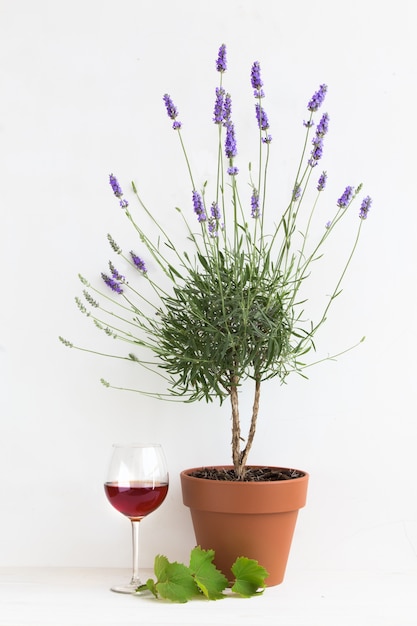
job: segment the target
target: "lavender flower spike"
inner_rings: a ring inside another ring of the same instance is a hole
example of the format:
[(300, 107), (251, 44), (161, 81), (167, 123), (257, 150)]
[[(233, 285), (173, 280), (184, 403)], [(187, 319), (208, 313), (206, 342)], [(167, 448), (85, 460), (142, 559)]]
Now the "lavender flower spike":
[(120, 201), (119, 203), (121, 208), (122, 208), (126, 209), (129, 205), (128, 201), (126, 199), (122, 198), (123, 194), (122, 190), (120, 186), (116, 177), (112, 174), (110, 174), (109, 179), (110, 184), (112, 188), (114, 194)]
[(263, 85), (261, 78), (260, 71), (260, 65), (258, 61), (255, 61), (252, 66), (251, 73), (251, 85), (255, 92), (255, 96), (262, 97), (263, 93), (261, 89)]
[(230, 119), (227, 123), (226, 128), (225, 151), (226, 157), (231, 159), (237, 155), (237, 149), (235, 137), (234, 126)]
[(118, 281), (121, 282), (125, 281), (125, 277), (120, 274), (111, 261), (109, 261), (109, 267), (113, 278)]
[(215, 202), (212, 202), (211, 209), (210, 208), (211, 215), (214, 220), (219, 220), (221, 219), (221, 215), (219, 207), (217, 202), (213, 201)]
[(218, 56), (216, 63), (216, 68), (218, 72), (225, 72), (227, 68), (226, 55), (226, 48), (225, 44), (222, 44), (219, 49)]
[(225, 96), (225, 90), (221, 87), (216, 87), (216, 98), (215, 103), (213, 120), (215, 124), (223, 124), (225, 117), (225, 110), (224, 106)]
[(329, 117), (328, 113), (324, 113), (317, 127), (316, 131), (316, 135), (319, 136), (323, 137), (328, 132), (329, 118)]
[(211, 237), (216, 238), (214, 237), (218, 237), (217, 221), (212, 218), (210, 218), (208, 222), (208, 231)]
[(110, 174), (109, 179), (110, 184), (112, 188), (113, 192), (116, 197), (120, 198), (124, 195), (121, 188), (116, 177), (112, 174)]
[(253, 192), (251, 198), (251, 217), (255, 219), (256, 219), (260, 217), (259, 198), (259, 194), (258, 192), (254, 187)]
[(114, 279), (103, 273), (101, 275), (105, 283), (115, 292), (119, 294), (123, 294), (123, 290), (121, 286), (118, 281)]
[(265, 111), (260, 105), (258, 102), (255, 106), (256, 110), (256, 116), (258, 124), (260, 130), (267, 130), (269, 127), (269, 123), (267, 115)]
[(347, 186), (344, 192), (340, 198), (338, 199), (337, 204), (340, 208), (346, 208), (349, 204), (352, 199), (354, 190), (355, 189), (351, 186)]
[(314, 112), (318, 110), (322, 104), (324, 100), (327, 90), (327, 85), (323, 84), (321, 84), (319, 89), (312, 97), (308, 104), (307, 108), (312, 112)]
[(192, 194), (194, 210), (197, 216), (198, 222), (202, 222), (206, 221), (207, 217), (203, 201), (201, 196), (197, 191), (193, 190)]
[(223, 107), (223, 123), (226, 127), (227, 122), (230, 120), (231, 116), (232, 103), (230, 94), (226, 93), (224, 100)]
[(366, 219), (371, 205), (372, 204), (372, 200), (369, 195), (368, 197), (367, 195), (362, 202), (360, 209), (359, 217), (364, 220)]
[(132, 251), (130, 251), (130, 254), (133, 262), (136, 268), (141, 271), (145, 274), (147, 271), (147, 269), (144, 261)]
[(164, 94), (163, 98), (166, 108), (168, 116), (174, 121), (172, 126), (175, 130), (179, 130), (182, 126), (181, 122), (177, 121), (176, 119), (178, 115), (178, 111), (173, 102), (171, 98), (168, 94)]
[(308, 162), (311, 167), (316, 167), (317, 163), (321, 158), (323, 154), (323, 138), (316, 134), (312, 142), (313, 146), (313, 150), (311, 152), (311, 157)]
[(318, 181), (317, 188), (318, 191), (323, 191), (326, 185), (327, 179), (327, 172), (323, 171)]

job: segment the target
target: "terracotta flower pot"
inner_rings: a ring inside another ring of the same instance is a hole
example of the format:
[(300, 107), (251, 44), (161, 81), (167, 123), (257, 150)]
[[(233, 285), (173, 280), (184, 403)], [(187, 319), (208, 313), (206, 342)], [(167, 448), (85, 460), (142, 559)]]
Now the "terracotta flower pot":
[(270, 587), (283, 581), (298, 512), (305, 504), (309, 475), (303, 471), (300, 478), (267, 482), (244, 482), (220, 481), (194, 477), (189, 474), (202, 468), (194, 468), (182, 471), (180, 475), (184, 504), (190, 508), (197, 545), (215, 551), (215, 564), (228, 578), (232, 579), (231, 567), (237, 557), (242, 556), (256, 560), (270, 573), (265, 583)]

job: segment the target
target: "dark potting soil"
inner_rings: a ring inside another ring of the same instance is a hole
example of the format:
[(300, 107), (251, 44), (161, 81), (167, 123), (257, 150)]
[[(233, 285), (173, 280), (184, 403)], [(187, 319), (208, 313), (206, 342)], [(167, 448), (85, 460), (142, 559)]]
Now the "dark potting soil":
[[(285, 468), (265, 467), (249, 467), (247, 469), (243, 480), (246, 482), (263, 482), (288, 480), (302, 477), (306, 474), (297, 470)], [(225, 481), (238, 481), (234, 468), (212, 468), (202, 468), (189, 474), (190, 476), (212, 480)]]

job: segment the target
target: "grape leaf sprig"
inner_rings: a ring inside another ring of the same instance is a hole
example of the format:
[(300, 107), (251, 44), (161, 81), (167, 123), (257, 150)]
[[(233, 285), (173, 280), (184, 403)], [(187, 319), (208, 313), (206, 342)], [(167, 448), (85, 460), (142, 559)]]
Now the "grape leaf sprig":
[[(184, 603), (195, 598), (204, 597), (209, 600), (219, 600), (228, 596), (223, 592), (231, 585), (226, 577), (215, 565), (213, 561), (215, 555), (214, 550), (205, 550), (198, 546), (191, 551), (189, 566), (176, 562), (170, 562), (166, 556), (160, 555), (155, 556), (154, 569), (156, 580), (149, 578), (146, 583), (138, 587), (137, 592), (149, 591), (156, 597), (179, 603)], [(238, 557), (231, 568), (235, 579), (230, 592), (246, 598), (263, 593), (268, 572), (255, 560), (244, 557)]]

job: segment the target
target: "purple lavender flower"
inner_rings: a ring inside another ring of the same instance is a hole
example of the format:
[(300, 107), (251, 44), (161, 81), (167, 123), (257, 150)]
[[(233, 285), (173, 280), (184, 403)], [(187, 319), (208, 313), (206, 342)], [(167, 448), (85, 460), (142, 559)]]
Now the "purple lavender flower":
[(313, 150), (311, 152), (311, 157), (309, 160), (309, 165), (312, 167), (316, 166), (318, 161), (321, 159), (323, 152), (323, 137), (328, 131), (329, 116), (326, 112), (322, 117), (317, 127), (315, 136), (312, 141), (313, 146)]
[(323, 84), (321, 84), (319, 89), (312, 97), (308, 104), (307, 108), (312, 112), (314, 112), (318, 110), (324, 101), (327, 90), (327, 85)]
[(208, 231), (211, 237), (218, 237), (218, 233), (217, 222), (212, 218), (211, 217), (208, 221)]
[(225, 90), (221, 87), (216, 87), (216, 97), (214, 111), (214, 115), (213, 120), (215, 124), (219, 124), (223, 123), (224, 119), (224, 112)]
[(105, 283), (115, 292), (119, 294), (123, 294), (123, 290), (119, 282), (113, 278), (109, 276), (102, 272), (101, 276)]
[(234, 166), (230, 166), (227, 170), (227, 172), (230, 176), (234, 176), (238, 174), (239, 170), (238, 167)]
[(256, 116), (259, 128), (262, 130), (267, 130), (269, 127), (269, 123), (267, 115), (265, 111), (260, 105), (258, 102), (255, 106), (256, 110)]
[(337, 204), (340, 208), (346, 208), (349, 204), (352, 199), (354, 190), (355, 189), (351, 186), (347, 186), (341, 197), (338, 199)]
[(321, 158), (323, 153), (323, 140), (321, 136), (315, 135), (315, 136), (312, 142), (313, 146), (313, 150), (311, 152), (311, 156), (308, 162), (311, 167), (316, 167), (317, 163)]
[(164, 94), (163, 98), (166, 108), (168, 116), (173, 120), (175, 120), (178, 114), (178, 111), (173, 102), (169, 94)]
[(368, 197), (367, 195), (362, 202), (360, 209), (359, 217), (364, 220), (366, 219), (371, 205), (372, 204), (372, 200), (369, 195)]
[(175, 120), (178, 115), (178, 111), (173, 102), (171, 98), (167, 93), (163, 97), (164, 102), (166, 107), (167, 113), (170, 118), (170, 119), (174, 120), (174, 122), (172, 126), (175, 130), (179, 130), (181, 127), (181, 122)]
[(260, 70), (260, 65), (258, 61), (255, 61), (252, 66), (251, 73), (251, 83), (253, 90), (254, 88), (254, 93), (255, 97), (263, 97), (263, 91), (261, 90), (263, 83), (261, 79)]
[(317, 189), (319, 191), (323, 191), (326, 185), (327, 179), (327, 172), (323, 171), (321, 175), (318, 180)]
[(122, 189), (121, 188), (116, 177), (112, 174), (110, 174), (109, 177), (109, 181), (112, 188), (114, 194), (117, 198), (121, 198), (123, 195)]
[(216, 68), (218, 72), (225, 72), (227, 68), (226, 53), (226, 45), (222, 44), (219, 49), (218, 54), (218, 56), (216, 62)]
[(317, 127), (316, 131), (316, 135), (323, 137), (328, 131), (329, 117), (328, 113), (324, 113)]
[(203, 222), (206, 221), (207, 217), (203, 201), (201, 196), (197, 191), (193, 190), (192, 194), (194, 210), (197, 216), (199, 222)]
[(131, 258), (136, 268), (146, 274), (147, 270), (147, 269), (144, 261), (132, 251), (130, 251)]
[(268, 144), (272, 142), (272, 136), (269, 134), (267, 135), (261, 139), (263, 143)]
[(254, 188), (252, 193), (251, 200), (251, 217), (255, 219), (259, 218), (260, 216), (259, 198), (259, 194), (258, 190)]
[(232, 104), (231, 97), (229, 93), (228, 92), (225, 96), (223, 106), (223, 120), (224, 126), (231, 118), (231, 114)]
[(217, 202), (214, 201), (211, 206), (210, 213), (211, 211), (211, 217), (216, 220), (220, 220), (221, 219), (221, 215), (219, 207)]
[(125, 277), (124, 276), (120, 274), (111, 261), (109, 261), (109, 267), (113, 278), (117, 281), (121, 282), (125, 281)]
[(210, 212), (211, 216), (208, 221), (208, 231), (211, 237), (218, 237), (219, 220), (221, 219), (221, 213), (217, 202), (213, 201), (210, 208)]
[(116, 177), (112, 174), (110, 174), (109, 179), (110, 184), (112, 188), (114, 194), (120, 201), (119, 203), (122, 208), (126, 208), (130, 205), (126, 199), (122, 199), (123, 193), (121, 188)]
[(234, 126), (232, 122), (228, 119), (226, 126), (225, 152), (227, 158), (231, 159), (237, 155), (237, 149), (235, 137)]

